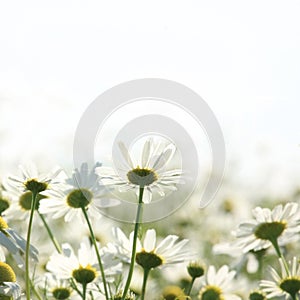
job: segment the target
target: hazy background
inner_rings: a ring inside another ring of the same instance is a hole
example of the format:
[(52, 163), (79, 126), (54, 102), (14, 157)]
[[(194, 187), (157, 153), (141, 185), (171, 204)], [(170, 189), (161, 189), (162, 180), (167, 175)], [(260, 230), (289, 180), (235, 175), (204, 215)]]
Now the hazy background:
[(300, 1), (166, 1), (15, 1), (0, 1), (0, 178), (15, 171), (18, 164), (29, 159), (50, 166), (57, 164), (72, 169), (72, 155), (73, 137), (79, 120), (86, 107), (101, 93), (117, 84), (137, 78), (154, 77), (177, 81), (193, 89), (209, 104), (219, 121), (223, 130), (227, 151), (227, 164), (225, 178), (244, 185), (253, 190), (265, 190), (280, 194), (299, 185), (300, 171), (300, 135), (299, 115), (300, 81)]

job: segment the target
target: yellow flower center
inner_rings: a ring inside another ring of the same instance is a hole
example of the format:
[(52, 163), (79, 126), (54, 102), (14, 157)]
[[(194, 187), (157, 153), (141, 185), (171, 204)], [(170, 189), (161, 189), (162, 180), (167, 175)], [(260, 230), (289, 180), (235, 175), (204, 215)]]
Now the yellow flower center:
[(97, 274), (97, 272), (95, 268), (94, 268), (89, 264), (85, 267), (80, 266), (78, 269), (73, 270), (72, 275), (78, 283), (85, 284), (87, 284), (91, 282), (96, 278)]
[(40, 182), (35, 179), (28, 179), (24, 184), (27, 190), (28, 190), (36, 194), (37, 194), (47, 189), (48, 185), (46, 182)]
[(67, 288), (61, 287), (57, 287), (59, 288), (55, 288), (52, 292), (53, 297), (58, 300), (64, 300), (69, 298), (71, 294), (71, 291)]
[(136, 254), (136, 262), (145, 269), (151, 270), (149, 269), (155, 268), (163, 264), (163, 259), (154, 253), (152, 252), (147, 252), (143, 251)]
[(2, 231), (8, 228), (8, 225), (7, 224), (1, 216), (0, 217), (0, 231)]
[(12, 268), (7, 264), (3, 262), (0, 262), (0, 283), (7, 282), (15, 282), (16, 280), (16, 276)]
[(138, 167), (132, 170), (127, 173), (127, 177), (130, 183), (142, 187), (150, 185), (156, 181), (157, 181), (158, 177), (156, 173), (153, 170), (145, 168), (140, 168), (138, 165)]
[[(32, 193), (31, 191), (27, 191), (20, 196), (19, 200), (19, 204), (22, 209), (26, 211), (30, 211), (31, 210), (32, 200)], [(39, 207), (39, 203), (41, 199), (43, 199), (47, 198), (46, 196), (39, 194), (37, 194), (36, 198), (36, 202), (35, 209), (37, 210)]]
[(292, 298), (293, 300), (294, 298), (294, 297), (300, 290), (300, 278), (295, 277), (291, 277), (283, 280), (279, 285), (282, 290), (290, 294)]
[(88, 206), (92, 200), (93, 196), (93, 195), (89, 190), (85, 189), (77, 189), (72, 191), (71, 191), (67, 197), (67, 203), (70, 207), (75, 208), (83, 208)]
[(287, 227), (287, 223), (283, 221), (279, 222), (275, 221), (273, 222), (268, 222), (259, 224), (255, 229), (254, 233), (257, 238), (265, 240), (273, 241), (277, 239)]
[(199, 295), (199, 299), (204, 300), (224, 300), (224, 298), (222, 295), (222, 291), (219, 287), (211, 285), (208, 285), (201, 289)]

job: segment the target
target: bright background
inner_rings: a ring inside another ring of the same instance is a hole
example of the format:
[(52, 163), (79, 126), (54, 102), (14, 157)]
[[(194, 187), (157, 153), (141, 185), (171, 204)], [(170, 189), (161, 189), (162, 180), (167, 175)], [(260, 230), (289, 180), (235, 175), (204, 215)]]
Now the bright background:
[(77, 124), (86, 107), (101, 93), (117, 84), (133, 79), (151, 77), (164, 78), (180, 82), (197, 92), (212, 108), (222, 127), (227, 149), (227, 164), (225, 178), (244, 185), (253, 191), (262, 190), (279, 194), (299, 186), (300, 170), (300, 146), (299, 104), (300, 94), (300, 1), (173, 1), (73, 1), (1, 1), (0, 9), (0, 177), (5, 176), (7, 172), (14, 173), (18, 164), (27, 160), (39, 161), (46, 166), (61, 165), (67, 168), (72, 168), (72, 154), (73, 138)]

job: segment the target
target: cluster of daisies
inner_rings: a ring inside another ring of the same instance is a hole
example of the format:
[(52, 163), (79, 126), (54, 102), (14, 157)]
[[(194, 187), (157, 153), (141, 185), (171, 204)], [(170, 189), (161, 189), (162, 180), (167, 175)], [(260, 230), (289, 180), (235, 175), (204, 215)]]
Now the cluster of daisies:
[[(104, 167), (100, 163), (90, 166), (86, 163), (75, 169), (69, 178), (59, 167), (47, 175), (40, 174), (35, 167), (20, 167), (20, 177), (10, 176), (2, 183), (0, 191), (0, 299), (84, 299), (129, 300), (133, 299), (162, 300), (198, 299), (203, 300), (236, 300), (247, 298), (254, 300), (263, 300), (276, 297), (295, 300), (300, 298), (300, 263), (296, 255), (300, 229), (300, 208), (296, 202), (292, 202), (276, 205), (273, 209), (257, 207), (253, 209), (253, 215), (251, 219), (240, 224), (233, 233), (232, 241), (215, 243), (214, 247), (207, 249), (214, 257), (231, 257), (224, 263), (214, 262), (204, 256), (206, 252), (192, 247), (196, 240), (200, 245), (203, 241), (203, 228), (195, 228), (191, 235), (194, 241), (190, 241), (177, 231), (170, 220), (168, 228), (161, 230), (160, 226), (154, 229), (143, 223), (143, 207), (155, 200), (155, 195), (163, 197), (168, 193), (175, 193), (184, 176), (179, 168), (170, 167), (177, 147), (170, 143), (156, 143), (150, 139), (144, 143), (140, 160), (135, 161), (124, 144), (119, 144), (123, 159), (119, 164), (118, 171)], [(130, 192), (136, 202), (135, 223), (116, 226), (116, 222), (107, 218), (102, 214), (103, 210), (120, 205), (123, 196)], [(245, 274), (255, 274), (252, 280), (247, 280)], [(242, 266), (246, 260), (249, 268), (245, 271)], [(265, 268), (265, 261), (273, 266)], [(171, 234), (161, 235), (166, 231)]]

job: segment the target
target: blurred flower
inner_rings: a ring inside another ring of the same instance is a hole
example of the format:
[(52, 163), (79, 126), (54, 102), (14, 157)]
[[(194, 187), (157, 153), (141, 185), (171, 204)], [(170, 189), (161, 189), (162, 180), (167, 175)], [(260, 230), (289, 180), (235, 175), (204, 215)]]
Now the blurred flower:
[(124, 191), (133, 190), (137, 191), (137, 187), (145, 188), (144, 192), (143, 201), (145, 203), (151, 202), (152, 198), (152, 194), (154, 191), (159, 193), (159, 195), (164, 196), (166, 190), (172, 191), (176, 190), (176, 184), (180, 183), (181, 171), (182, 170), (176, 169), (167, 170), (167, 166), (174, 156), (176, 149), (173, 144), (163, 142), (155, 144), (153, 139), (148, 139), (144, 144), (140, 161), (134, 163), (130, 154), (124, 143), (120, 142), (119, 145), (123, 158), (120, 168), (118, 168), (119, 175), (111, 168), (102, 167), (96, 168), (96, 173), (99, 175), (101, 184), (111, 186), (109, 185), (114, 185), (118, 186), (120, 191)]
[(44, 194), (49, 197), (40, 201), (40, 206), (39, 211), (43, 214), (52, 214), (52, 218), (59, 218), (63, 216), (65, 221), (68, 222), (74, 219), (80, 219), (84, 222), (84, 221), (81, 209), (86, 208), (89, 216), (98, 219), (101, 217), (100, 208), (113, 206), (119, 204), (119, 201), (114, 199), (109, 199), (106, 197), (107, 191), (104, 187), (99, 185), (97, 181), (97, 177), (95, 173), (95, 168), (101, 166), (97, 162), (90, 172), (88, 170), (88, 165), (84, 162), (81, 166), (80, 171), (75, 169), (72, 177), (66, 180), (67, 185), (61, 185), (59, 189), (46, 191)]
[[(23, 267), (24, 263), (23, 259), (20, 254), (24, 254), (26, 250), (26, 242), (17, 232), (10, 228), (8, 226), (4, 219), (0, 216), (0, 245), (4, 246), (13, 256), (17, 263), (19, 267)], [(36, 248), (34, 248), (31, 244), (30, 248), (30, 252), (29, 253), (32, 259), (34, 259), (37, 263), (38, 259), (38, 252)]]
[(71, 288), (69, 280), (63, 279), (59, 279), (55, 274), (47, 273), (46, 273), (43, 279), (39, 284), (40, 288), (42, 289), (45, 295), (51, 299), (57, 299), (62, 300), (69, 299), (71, 296), (73, 292), (72, 288)]
[(242, 247), (244, 252), (247, 252), (251, 250), (258, 250), (268, 248), (274, 241), (278, 240), (279, 245), (283, 245), (299, 237), (295, 233), (300, 232), (300, 213), (298, 203), (287, 203), (284, 207), (281, 205), (276, 206), (273, 210), (266, 208), (257, 207), (252, 211), (254, 219), (240, 224), (235, 234), (238, 239), (234, 244), (235, 246)]
[(180, 287), (176, 286), (166, 286), (163, 290), (162, 296), (164, 300), (177, 300), (175, 299), (183, 300), (188, 299), (184, 292)]
[(289, 262), (290, 266), (290, 270), (287, 270), (282, 259), (279, 259), (281, 270), (281, 277), (274, 269), (270, 267), (270, 271), (274, 281), (262, 280), (260, 282), (260, 286), (263, 291), (267, 294), (267, 298), (279, 297), (283, 296), (287, 299), (297, 299), (296, 296), (297, 294), (299, 298), (300, 284), (300, 266), (295, 256), (292, 262)]
[(232, 292), (232, 281), (236, 273), (235, 271), (229, 271), (228, 265), (223, 265), (217, 272), (214, 266), (209, 266), (207, 273), (205, 275), (204, 283), (199, 293), (199, 299), (204, 300), (217, 300), (221, 299), (228, 300), (240, 300), (241, 298), (233, 293)]
[[(54, 274), (59, 278), (63, 279), (67, 279), (74, 278), (78, 283), (85, 284), (91, 283), (97, 281), (95, 280), (100, 280), (98, 269), (99, 269), (98, 262), (95, 250), (93, 246), (85, 239), (80, 245), (78, 252), (78, 256), (75, 255), (73, 250), (71, 246), (66, 243), (62, 245), (63, 254), (55, 253), (51, 256), (49, 261), (46, 266), (47, 270)], [(108, 253), (104, 253), (102, 256), (103, 267), (104, 267), (106, 277), (111, 277), (116, 274), (121, 272), (121, 264), (112, 258), (114, 256)]]
[(0, 261), (0, 297), (2, 300), (3, 296), (5, 296), (9, 297), (13, 297), (13, 299), (20, 299), (21, 295), (21, 287), (16, 282), (16, 276), (12, 268), (6, 263)]
[(203, 276), (205, 270), (205, 266), (204, 264), (197, 261), (191, 261), (187, 267), (187, 270), (189, 274), (192, 278), (197, 278)]
[[(146, 231), (144, 240), (143, 245), (139, 239), (137, 241), (137, 245), (136, 262), (144, 268), (148, 268), (149, 269), (169, 264), (174, 264), (182, 262), (188, 259), (187, 250), (185, 246), (188, 242), (187, 238), (179, 241), (179, 237), (175, 235), (169, 235), (164, 239), (156, 246), (156, 232), (153, 228)], [(132, 247), (133, 231), (130, 235), (129, 240), (120, 228), (114, 228), (113, 233), (117, 241), (111, 249), (115, 247), (116, 254), (122, 259), (129, 263), (131, 255)]]
[(249, 294), (249, 300), (265, 300), (267, 299), (266, 295), (263, 291), (257, 290), (253, 291)]
[(12, 188), (18, 189), (23, 192), (28, 191), (38, 194), (48, 189), (50, 184), (54, 185), (60, 182), (55, 180), (62, 170), (61, 168), (57, 168), (49, 174), (39, 174), (38, 170), (37, 170), (36, 166), (32, 165), (25, 166), (27, 167), (19, 166), (19, 168), (21, 173), (21, 177), (11, 176), (8, 177), (9, 180), (8, 183)]

